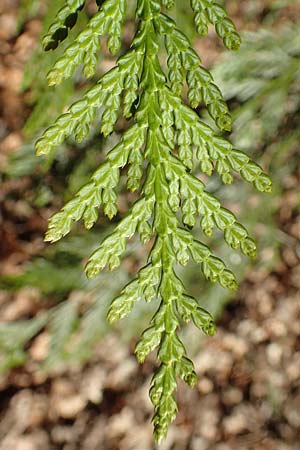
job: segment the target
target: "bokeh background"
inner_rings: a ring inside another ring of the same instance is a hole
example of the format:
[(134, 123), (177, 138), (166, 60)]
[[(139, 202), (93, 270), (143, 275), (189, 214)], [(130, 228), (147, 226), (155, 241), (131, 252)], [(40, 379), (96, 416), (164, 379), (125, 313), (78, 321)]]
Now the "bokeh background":
[[(88, 282), (82, 272), (86, 258), (111, 227), (103, 217), (93, 230), (88, 232), (78, 226), (69, 237), (54, 245), (48, 246), (42, 241), (49, 216), (75, 193), (101, 161), (126, 124), (120, 119), (116, 132), (104, 143), (99, 135), (96, 123), (90, 137), (81, 145), (70, 140), (46, 160), (34, 156), (33, 144), (40, 131), (93, 82), (84, 80), (79, 71), (59, 88), (47, 88), (45, 75), (63, 48), (46, 54), (41, 51), (40, 38), (64, 0), (0, 0), (0, 206), (0, 450), (152, 450), (151, 406), (147, 393), (155, 362), (153, 354), (142, 367), (135, 361), (133, 350), (139, 335), (151, 315), (151, 306), (140, 303), (131, 317), (112, 329), (106, 324), (105, 315), (111, 298), (145, 261), (145, 251), (136, 239), (132, 241), (121, 268), (113, 274), (105, 273)], [(208, 242), (237, 273), (241, 284), (238, 293), (233, 296), (221, 288), (206, 283), (197, 269), (191, 266), (183, 272), (187, 286), (218, 319), (218, 334), (212, 338), (205, 338), (193, 328), (185, 327), (181, 332), (200, 378), (197, 387), (191, 390), (180, 384), (178, 392), (180, 411), (167, 439), (159, 448), (168, 450), (300, 450), (300, 117), (300, 2), (296, 0), (222, 0), (243, 35), (243, 44), (240, 53), (231, 54), (222, 47), (213, 30), (202, 41), (195, 36), (185, 0), (177, 0), (176, 19), (193, 41), (205, 64), (211, 68), (228, 101), (235, 120), (233, 132), (230, 137), (238, 147), (248, 151), (272, 176), (275, 188), (272, 195), (258, 194), (239, 180), (225, 189), (215, 177), (208, 181), (209, 190), (217, 193), (248, 227), (259, 243), (259, 256), (253, 263), (225, 247), (221, 235), (217, 234)], [(133, 30), (132, 15), (134, 2), (129, 2), (129, 17), (124, 30), (124, 48), (129, 45)], [(104, 44), (98, 76), (114, 64)], [(123, 189), (119, 202), (121, 217), (135, 197)], [(71, 36), (84, 27), (89, 15), (94, 12), (92, 2), (88, 6)], [(199, 112), (209, 121), (204, 111)]]

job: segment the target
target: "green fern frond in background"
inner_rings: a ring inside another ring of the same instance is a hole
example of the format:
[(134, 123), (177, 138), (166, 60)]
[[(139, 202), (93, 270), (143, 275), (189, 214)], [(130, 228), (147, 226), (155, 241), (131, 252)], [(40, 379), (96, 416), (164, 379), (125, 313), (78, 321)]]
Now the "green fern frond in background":
[[(300, 38), (297, 27), (293, 26), (283, 29), (278, 33), (262, 29), (254, 33), (249, 32), (244, 35), (242, 51), (233, 58), (227, 58), (215, 69), (214, 74), (221, 84), (224, 95), (227, 100), (237, 99), (242, 106), (236, 109), (234, 114), (233, 139), (240, 142), (241, 148), (254, 150), (260, 147), (277, 133), (285, 118), (293, 115), (299, 110), (300, 98), (299, 92), (300, 78)], [(254, 51), (256, 57), (252, 58)]]
[[(86, 185), (50, 220), (47, 241), (56, 241), (70, 232), (73, 223), (83, 219), (86, 228), (91, 228), (98, 219), (100, 205), (110, 220), (118, 213), (117, 192), (121, 171), (127, 165), (128, 190), (139, 192), (138, 199), (89, 259), (86, 267), (87, 277), (93, 277), (107, 266), (112, 270), (119, 266), (129, 240), (137, 231), (143, 244), (151, 240), (152, 246), (147, 263), (113, 301), (108, 312), (110, 323), (128, 315), (136, 302), (143, 297), (148, 301), (156, 298), (160, 303), (148, 329), (144, 333), (136, 348), (137, 359), (142, 362), (151, 351), (158, 347), (158, 358), (160, 365), (151, 383), (150, 395), (155, 411), (153, 420), (156, 440), (160, 441), (166, 436), (169, 424), (176, 416), (177, 407), (174, 394), (179, 376), (191, 386), (197, 381), (192, 361), (187, 358), (185, 348), (178, 335), (180, 324), (191, 320), (208, 335), (215, 333), (215, 325), (211, 314), (198, 305), (196, 299), (190, 296), (175, 271), (178, 264), (185, 266), (190, 258), (200, 265), (206, 278), (230, 289), (236, 289), (235, 277), (220, 259), (213, 255), (210, 249), (194, 237), (190, 230), (201, 216), (200, 225), (206, 236), (211, 236), (215, 226), (221, 230), (228, 245), (254, 257), (256, 250), (255, 243), (230, 211), (222, 207), (218, 199), (205, 190), (205, 184), (196, 176), (200, 168), (207, 176), (216, 170), (224, 183), (232, 183), (234, 171), (261, 191), (270, 192), (271, 182), (263, 170), (245, 154), (217, 135), (199, 117), (193, 109), (203, 102), (219, 130), (230, 131), (231, 118), (226, 104), (209, 71), (203, 67), (188, 39), (164, 11), (164, 7), (173, 7), (173, 1), (138, 0), (136, 12), (136, 33), (129, 51), (119, 57), (115, 67), (104, 75), (80, 100), (76, 102), (47, 129), (36, 145), (38, 154), (49, 154), (69, 136), (73, 136), (81, 143), (88, 135), (101, 107), (101, 132), (106, 137), (113, 131), (121, 108), (129, 126)], [(83, 64), (85, 76), (92, 76), (95, 72), (100, 36), (108, 36), (108, 48), (114, 55), (120, 49), (122, 29), (127, 4), (126, 0), (107, 0), (101, 3), (99, 10), (90, 20), (85, 28), (65, 50), (48, 74), (49, 85), (56, 85), (71, 76), (78, 65)], [(227, 48), (237, 50), (240, 44), (240, 39), (233, 24), (223, 8), (209, 0), (191, 0), (197, 30), (202, 36), (208, 32), (208, 23), (213, 25)], [(59, 12), (44, 41), (45, 48), (49, 50), (65, 39), (82, 5), (82, 1), (68, 0)], [(163, 71), (158, 58), (159, 48), (163, 38), (168, 58), (167, 75)], [(72, 304), (72, 319), (65, 328), (72, 330), (76, 325), (76, 305)], [(187, 82), (190, 107), (182, 100), (184, 83)]]
[(47, 320), (47, 314), (43, 314), (38, 317), (30, 320), (19, 321), (15, 323), (0, 324), (0, 348), (1, 352), (0, 361), (0, 371), (3, 372), (14, 367), (22, 365), (26, 361), (27, 357), (26, 352), (24, 348), (28, 341), (36, 335), (44, 326)]
[(54, 250), (49, 249), (48, 254), (36, 259), (25, 268), (24, 274), (11, 276), (1, 277), (0, 282), (0, 287), (9, 290), (14, 290), (24, 286), (30, 286), (38, 289), (44, 295), (44, 300), (51, 299), (52, 307), (45, 310), (43, 302), (39, 303), (39, 310), (32, 319), (0, 325), (0, 346), (1, 350), (0, 367), (1, 372), (23, 364), (27, 358), (24, 348), (33, 337), (46, 327), (49, 338), (49, 350), (39, 369), (49, 372), (56, 367), (69, 363), (83, 363), (91, 358), (94, 345), (107, 333), (108, 326), (105, 319), (108, 306), (112, 296), (117, 292), (117, 284), (128, 282), (128, 276), (123, 271), (115, 275), (116, 286), (112, 287), (109, 273), (104, 273), (95, 280), (88, 282), (82, 271), (80, 263), (96, 246), (99, 238), (99, 232), (90, 232), (89, 237), (76, 235), (56, 245)]

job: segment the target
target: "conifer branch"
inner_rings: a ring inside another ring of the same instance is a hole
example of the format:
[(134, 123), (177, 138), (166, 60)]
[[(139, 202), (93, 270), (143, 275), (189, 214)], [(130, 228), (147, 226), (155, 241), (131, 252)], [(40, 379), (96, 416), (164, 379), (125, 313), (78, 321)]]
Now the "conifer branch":
[[(110, 219), (117, 214), (117, 190), (121, 168), (129, 165), (127, 188), (132, 191), (140, 190), (138, 199), (111, 233), (91, 256), (86, 267), (87, 277), (93, 277), (107, 266), (112, 270), (119, 266), (128, 241), (136, 232), (143, 243), (153, 240), (147, 263), (112, 302), (108, 314), (108, 320), (112, 323), (130, 314), (136, 302), (143, 298), (147, 301), (158, 300), (159, 305), (148, 329), (144, 331), (135, 351), (138, 361), (143, 362), (149, 353), (156, 349), (160, 365), (151, 382), (150, 397), (154, 407), (154, 431), (157, 442), (166, 437), (169, 425), (175, 418), (177, 411), (175, 396), (178, 378), (182, 379), (190, 386), (194, 386), (197, 379), (193, 365), (178, 334), (182, 322), (193, 321), (196, 327), (208, 335), (213, 335), (216, 329), (214, 321), (209, 312), (200, 307), (196, 299), (190, 296), (176, 272), (176, 264), (185, 266), (190, 258), (200, 265), (205, 278), (231, 290), (238, 288), (235, 276), (207, 246), (194, 238), (190, 231), (200, 216), (200, 228), (210, 237), (215, 226), (224, 232), (225, 242), (249, 256), (255, 256), (256, 246), (247, 231), (230, 211), (222, 207), (218, 199), (205, 190), (205, 185), (191, 172), (199, 166), (202, 172), (210, 176), (215, 168), (225, 184), (233, 181), (232, 172), (237, 172), (261, 192), (271, 191), (271, 182), (263, 170), (244, 153), (236, 149), (225, 139), (216, 135), (212, 129), (200, 119), (194, 108), (203, 103), (220, 130), (231, 130), (231, 117), (227, 106), (209, 71), (204, 68), (186, 36), (176, 27), (176, 23), (164, 13), (163, 8), (171, 8), (175, 2), (168, 0), (138, 0), (136, 11), (137, 30), (129, 51), (118, 59), (115, 67), (107, 73), (86, 94), (82, 99), (76, 102), (47, 129), (35, 145), (39, 154), (46, 154), (72, 135), (80, 142), (86, 137), (98, 111), (102, 108), (101, 133), (106, 137), (113, 131), (121, 110), (125, 118), (130, 119), (129, 127), (85, 186), (57, 213), (50, 219), (46, 240), (53, 242), (69, 233), (74, 222), (83, 219), (86, 228), (91, 228), (97, 221), (99, 207), (103, 205), (104, 214)], [(109, 35), (108, 46), (113, 55), (120, 48), (123, 23), (126, 11), (126, 0), (106, 0), (98, 3), (99, 9), (86, 28), (66, 50), (48, 76), (49, 84), (58, 84), (73, 73), (76, 66), (83, 63), (85, 75), (89, 77), (95, 72), (100, 36)], [(206, 33), (208, 23), (212, 23), (227, 48), (238, 49), (240, 42), (239, 35), (223, 8), (209, 0), (191, 0), (197, 30), (202, 35)], [(68, 28), (66, 17), (77, 13), (83, 2), (70, 0), (58, 15), (46, 38), (46, 47), (53, 48), (59, 42), (55, 29)], [(165, 74), (158, 58), (161, 38), (164, 38), (168, 60)], [(188, 87), (188, 107), (182, 96), (185, 81)]]

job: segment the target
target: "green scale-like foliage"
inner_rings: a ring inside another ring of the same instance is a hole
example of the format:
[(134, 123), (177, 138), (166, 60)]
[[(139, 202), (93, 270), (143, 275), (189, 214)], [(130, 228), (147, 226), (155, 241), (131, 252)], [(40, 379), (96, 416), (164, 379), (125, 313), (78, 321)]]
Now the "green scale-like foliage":
[[(146, 265), (112, 302), (107, 316), (110, 323), (129, 315), (135, 303), (141, 299), (158, 301), (157, 311), (136, 347), (137, 359), (142, 363), (149, 353), (158, 348), (157, 357), (160, 365), (151, 382), (150, 397), (155, 409), (153, 421), (157, 441), (166, 436), (169, 424), (175, 419), (177, 407), (174, 395), (179, 377), (192, 387), (197, 379), (192, 361), (187, 358), (186, 350), (178, 335), (181, 323), (191, 321), (208, 336), (215, 333), (215, 323), (209, 312), (200, 307), (196, 299), (189, 296), (175, 269), (178, 264), (185, 266), (190, 259), (199, 264), (205, 278), (235, 291), (237, 284), (234, 275), (208, 247), (195, 238), (191, 231), (199, 219), (200, 227), (207, 236), (211, 236), (215, 227), (222, 231), (226, 242), (232, 247), (251, 257), (257, 252), (255, 244), (233, 213), (222, 207), (218, 199), (206, 191), (204, 184), (196, 175), (200, 168), (209, 177), (215, 169), (225, 183), (232, 183), (234, 171), (261, 192), (271, 192), (271, 182), (261, 168), (244, 153), (234, 148), (229, 141), (219, 136), (200, 119), (194, 108), (203, 103), (220, 130), (231, 130), (231, 118), (226, 104), (209, 71), (202, 67), (200, 59), (187, 38), (176, 26), (175, 22), (164, 13), (164, 8), (171, 8), (174, 2), (166, 0), (138, 0), (136, 10), (136, 33), (129, 50), (117, 59), (116, 66), (103, 76), (80, 100), (75, 103), (48, 128), (36, 144), (38, 154), (47, 154), (71, 135), (81, 142), (88, 134), (91, 124), (101, 111), (101, 133), (106, 137), (113, 131), (121, 109), (128, 122), (128, 128), (86, 185), (50, 220), (46, 241), (55, 242), (70, 232), (73, 223), (82, 219), (87, 228), (91, 228), (97, 220), (100, 206), (110, 220), (118, 213), (117, 190), (122, 168), (127, 167), (128, 187), (129, 191), (138, 191), (138, 198), (127, 214), (91, 256), (86, 266), (87, 277), (93, 277), (107, 266), (112, 270), (119, 266), (128, 241), (137, 232), (143, 244), (150, 241), (152, 245)], [(58, 84), (71, 75), (78, 64), (83, 64), (85, 74), (90, 77), (95, 71), (100, 36), (108, 36), (108, 48), (114, 55), (121, 47), (122, 26), (126, 13), (126, 0), (108, 0), (98, 3), (99, 10), (90, 20), (86, 28), (65, 51), (48, 75), (49, 85)], [(214, 25), (218, 34), (229, 49), (238, 49), (240, 39), (233, 24), (222, 7), (209, 0), (191, 0), (197, 29), (201, 35), (207, 33), (209, 23)], [(67, 14), (76, 14), (84, 2), (67, 0), (66, 5), (59, 13), (44, 42), (60, 41), (55, 30), (64, 28), (63, 38), (68, 32)], [(158, 57), (160, 46), (163, 41), (167, 54), (167, 66), (163, 69)], [(183, 100), (183, 89), (187, 82), (189, 107)]]

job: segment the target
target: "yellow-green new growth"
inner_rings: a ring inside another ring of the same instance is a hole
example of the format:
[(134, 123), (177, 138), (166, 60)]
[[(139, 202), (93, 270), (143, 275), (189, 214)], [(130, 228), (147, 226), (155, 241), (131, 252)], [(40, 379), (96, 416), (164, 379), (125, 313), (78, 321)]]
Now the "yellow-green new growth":
[[(271, 191), (271, 182), (261, 168), (244, 153), (234, 148), (227, 140), (216, 135), (212, 129), (202, 121), (195, 110), (200, 103), (205, 105), (216, 124), (222, 130), (231, 130), (231, 118), (226, 104), (209, 71), (204, 68), (186, 36), (176, 27), (176, 23), (166, 15), (164, 8), (171, 8), (174, 2), (169, 0), (137, 0), (136, 15), (136, 33), (129, 51), (119, 57), (114, 68), (107, 73), (80, 100), (76, 102), (47, 129), (36, 144), (38, 154), (47, 154), (71, 135), (80, 141), (88, 135), (90, 126), (102, 108), (101, 131), (105, 137), (113, 131), (121, 110), (128, 121), (128, 128), (86, 185), (50, 220), (46, 240), (54, 242), (69, 233), (73, 223), (82, 219), (86, 228), (91, 228), (97, 220), (100, 206), (110, 220), (117, 212), (117, 190), (121, 168), (128, 166), (128, 190), (138, 191), (139, 199), (133, 204), (128, 213), (91, 256), (86, 267), (87, 277), (93, 277), (107, 266), (112, 270), (119, 266), (128, 241), (136, 232), (143, 243), (153, 240), (147, 263), (112, 302), (108, 314), (108, 320), (112, 323), (130, 314), (136, 302), (143, 298), (147, 301), (158, 301), (158, 309), (135, 349), (138, 361), (143, 362), (149, 353), (156, 349), (159, 367), (151, 382), (150, 397), (154, 407), (153, 423), (157, 442), (165, 437), (170, 423), (175, 419), (177, 407), (174, 395), (179, 377), (192, 387), (197, 379), (193, 364), (187, 357), (185, 348), (178, 335), (181, 323), (191, 321), (207, 335), (215, 334), (215, 323), (209, 312), (200, 307), (196, 299), (190, 296), (175, 270), (177, 264), (185, 266), (190, 259), (200, 266), (205, 278), (234, 291), (237, 287), (235, 276), (207, 246), (195, 239), (190, 229), (199, 223), (204, 233), (210, 237), (215, 227), (221, 230), (227, 244), (249, 256), (255, 256), (256, 246), (246, 230), (237, 220), (233, 213), (222, 207), (218, 199), (206, 191), (204, 183), (195, 176), (199, 170), (210, 176), (215, 169), (224, 183), (232, 183), (234, 171), (262, 192)], [(108, 46), (113, 55), (120, 48), (122, 27), (126, 12), (126, 0), (106, 0), (97, 2), (99, 10), (91, 19), (87, 27), (66, 50), (48, 75), (49, 84), (57, 84), (71, 75), (78, 65), (83, 64), (85, 76), (91, 76), (95, 71), (100, 36), (109, 35)], [(213, 24), (227, 48), (235, 49), (239, 48), (240, 40), (235, 28), (223, 8), (209, 0), (191, 0), (198, 32), (205, 35), (209, 23)], [(59, 12), (44, 41), (46, 48), (54, 48), (67, 32), (84, 2), (67, 0), (65, 7)], [(161, 66), (158, 56), (162, 37), (168, 57), (166, 67)], [(184, 83), (187, 82), (189, 107), (182, 98)], [(60, 34), (55, 31), (62, 28), (64, 32)]]

